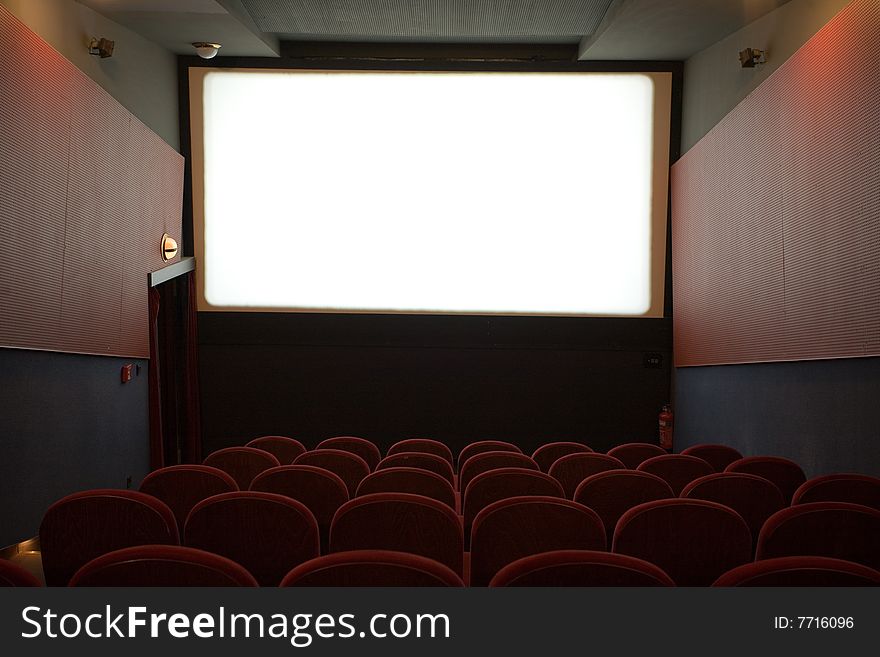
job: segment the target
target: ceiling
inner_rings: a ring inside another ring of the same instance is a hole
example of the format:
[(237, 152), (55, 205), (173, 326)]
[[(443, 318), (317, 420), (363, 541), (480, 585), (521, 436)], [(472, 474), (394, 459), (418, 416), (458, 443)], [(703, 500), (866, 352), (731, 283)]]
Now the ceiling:
[(279, 56), (282, 41), (430, 42), (435, 43), (535, 43), (578, 44), (579, 59), (624, 60), (684, 60), (789, 0), (77, 0), (175, 53), (193, 54), (192, 41), (209, 41), (223, 44), (220, 56)]

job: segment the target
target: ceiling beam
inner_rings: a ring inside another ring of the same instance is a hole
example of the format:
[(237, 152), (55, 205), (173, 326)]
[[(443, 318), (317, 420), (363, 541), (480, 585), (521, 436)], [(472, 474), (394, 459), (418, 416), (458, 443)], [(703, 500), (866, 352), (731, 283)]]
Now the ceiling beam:
[(589, 49), (608, 27), (617, 17), (624, 5), (630, 4), (633, 0), (613, 0), (606, 11), (600, 24), (592, 34), (584, 36), (581, 40), (578, 49), (578, 60), (584, 60), (589, 59), (588, 54)]
[(279, 38), (275, 35), (266, 33), (260, 30), (249, 13), (244, 6), (241, 0), (214, 0), (221, 6), (235, 19), (250, 32), (264, 43), (276, 56), (280, 56), (281, 48)]

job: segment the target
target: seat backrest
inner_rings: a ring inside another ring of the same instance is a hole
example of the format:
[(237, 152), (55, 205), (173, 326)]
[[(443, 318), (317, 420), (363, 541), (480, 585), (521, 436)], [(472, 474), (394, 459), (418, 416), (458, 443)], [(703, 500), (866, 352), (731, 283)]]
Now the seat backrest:
[(462, 448), (459, 453), (457, 461), (458, 471), (460, 472), (462, 466), (470, 457), (484, 452), (495, 451), (506, 451), (518, 453), (522, 453), (522, 449), (510, 442), (494, 440), (483, 440), (471, 443)]
[(440, 457), (449, 462), (450, 466), (454, 466), (454, 457), (449, 447), (440, 441), (424, 438), (411, 438), (396, 442), (388, 450), (386, 455), (391, 455), (403, 452), (428, 453)]
[(698, 457), (678, 454), (668, 454), (650, 458), (644, 461), (638, 466), (637, 470), (654, 474), (667, 482), (675, 495), (679, 495), (686, 485), (698, 478), (714, 473), (712, 466)]
[(325, 555), (309, 561), (293, 569), (281, 582), (281, 587), (460, 587), (464, 585), (459, 575), (446, 566), (434, 560), (419, 555), (385, 550), (356, 550)]
[(558, 550), (524, 557), (502, 568), (491, 580), (489, 587), (671, 587), (675, 584), (659, 567), (644, 560), (629, 556), (601, 551), (579, 550)]
[(186, 518), (191, 510), (199, 501), (220, 493), (236, 491), (238, 487), (234, 479), (227, 473), (217, 468), (203, 465), (175, 465), (156, 470), (148, 474), (141, 483), (139, 490), (164, 502), (172, 511), (176, 519), (179, 533), (182, 533)]
[(480, 511), (496, 501), (513, 497), (530, 496), (565, 497), (562, 488), (558, 482), (547, 474), (533, 470), (515, 467), (513, 468), (500, 468), (483, 472), (472, 479), (463, 495), (463, 510), (466, 544), (474, 518)]
[(634, 470), (608, 470), (588, 477), (579, 485), (574, 495), (574, 501), (593, 509), (602, 519), (610, 545), (618, 519), (628, 510), (642, 503), (663, 499), (673, 498), (674, 494), (668, 484), (657, 476)]
[(261, 586), (277, 586), (284, 575), (297, 565), (317, 556), (319, 552), (319, 532), (315, 518), (305, 505), (298, 501), (279, 494), (250, 491), (241, 491), (214, 496), (197, 504), (188, 517), (184, 532), (184, 544), (229, 558), (247, 569)]
[(861, 474), (847, 473), (823, 475), (809, 480), (797, 489), (792, 500), (792, 505), (805, 503), (830, 501), (860, 504), (880, 510), (880, 478)]
[(565, 441), (558, 441), (545, 444), (537, 448), (532, 454), (532, 458), (538, 465), (542, 472), (549, 472), (551, 466), (557, 459), (568, 454), (579, 453), (586, 453), (594, 451), (589, 447), (581, 443)]
[(400, 467), (421, 469), (435, 473), (447, 480), (452, 485), (454, 481), (454, 473), (450, 464), (442, 457), (433, 454), (421, 452), (397, 452), (397, 453), (387, 456), (380, 462), (376, 469), (377, 471), (389, 468), (396, 468)]
[(175, 545), (179, 543), (177, 524), (173, 513), (164, 503), (148, 494), (130, 490), (98, 489), (71, 494), (52, 504), (44, 515), (39, 533), (45, 581), (48, 586), (65, 586), (80, 567), (97, 556), (119, 549), (136, 545), (159, 544)]
[(5, 559), (0, 559), (0, 587), (40, 587), (41, 585), (37, 578), (19, 565)]
[(768, 559), (745, 564), (729, 571), (717, 579), (712, 586), (719, 587), (827, 587), (880, 586), (880, 572), (861, 564), (834, 558), (809, 556), (794, 556)]
[(348, 490), (343, 480), (336, 474), (326, 469), (308, 465), (285, 465), (267, 470), (256, 477), (249, 490), (278, 494), (294, 499), (302, 503), (311, 511), (318, 525), (321, 541), (322, 551), (326, 552), (329, 545), (329, 530), (333, 517), (340, 506), (349, 500)]
[(614, 457), (597, 453), (573, 453), (559, 458), (550, 467), (549, 474), (561, 484), (566, 498), (573, 499), (576, 490), (580, 483), (588, 477), (603, 471), (619, 469), (626, 469), (625, 465), (619, 460)]
[(880, 511), (863, 505), (840, 502), (815, 502), (801, 504), (780, 510), (766, 521), (760, 532), (757, 545), (756, 556), (757, 560), (788, 556), (822, 556), (836, 558), (863, 564), (874, 569), (880, 569)]
[(774, 483), (780, 490), (786, 503), (790, 503), (793, 495), (797, 488), (807, 480), (801, 467), (791, 460), (779, 457), (763, 456), (755, 456), (753, 457), (745, 457), (734, 462), (727, 466), (725, 472), (743, 472), (763, 477)]
[(530, 457), (520, 453), (505, 451), (490, 451), (476, 454), (463, 463), (460, 468), (458, 482), (460, 491), (464, 492), (472, 479), (482, 473), (493, 469), (511, 467), (528, 469), (539, 471), (537, 463)]
[(80, 568), (70, 581), (71, 587), (257, 587), (257, 581), (244, 567), (224, 557), (205, 551), (187, 547), (177, 546), (150, 545), (125, 548), (97, 557)]
[(370, 473), (370, 467), (362, 458), (349, 451), (326, 448), (301, 454), (294, 461), (294, 465), (308, 465), (325, 469), (339, 476), (345, 484), (350, 498), (355, 496), (358, 484)]
[(737, 450), (729, 446), (721, 444), (699, 444), (687, 448), (681, 451), (681, 454), (694, 456), (702, 459), (711, 465), (716, 472), (723, 472), (730, 463), (743, 458), (742, 454)]
[(375, 493), (352, 499), (340, 508), (333, 520), (330, 536), (330, 551), (337, 552), (356, 550), (388, 550), (413, 553), (433, 559), (447, 566), (460, 576), (463, 571), (463, 537), (461, 524), (456, 514), (449, 506), (427, 497), (405, 493)]
[(445, 478), (431, 471), (418, 468), (400, 467), (391, 467), (375, 471), (361, 481), (356, 496), (378, 493), (409, 493), (425, 496), (445, 504), (455, 511), (456, 505), (455, 492), (451, 483)]
[(678, 586), (709, 586), (722, 574), (734, 567), (750, 561), (752, 554), (752, 540), (750, 531), (744, 520), (733, 510), (717, 503), (701, 500), (675, 498), (648, 502), (627, 511), (618, 522), (613, 536), (612, 550), (616, 553), (625, 554), (647, 560), (663, 569)]
[(668, 453), (657, 444), (634, 442), (619, 445), (609, 450), (607, 454), (616, 458), (623, 462), (627, 468), (636, 469), (641, 463), (649, 458), (656, 456), (664, 455)]
[(760, 530), (767, 518), (786, 506), (780, 491), (773, 483), (761, 477), (745, 473), (727, 472), (719, 472), (691, 481), (679, 495), (683, 498), (708, 500), (730, 507), (742, 516), (751, 531), (755, 546)]
[(231, 476), (235, 481), (240, 491), (246, 491), (254, 477), (261, 472), (272, 467), (276, 467), (280, 464), (275, 456), (264, 450), (251, 447), (232, 447), (217, 450), (204, 459), (203, 464), (222, 470)]
[(268, 435), (255, 438), (246, 444), (246, 446), (267, 451), (274, 455), (281, 465), (287, 465), (292, 464), (296, 457), (308, 450), (303, 443), (296, 439), (284, 436), (272, 435)]
[(566, 499), (541, 496), (506, 498), (493, 503), (478, 513), (473, 523), (471, 538), (471, 586), (487, 586), (495, 575), (505, 566), (523, 557), (544, 552), (567, 549), (586, 550), (603, 550), (607, 541), (601, 520), (592, 510)]
[(346, 451), (356, 455), (363, 459), (367, 464), (371, 471), (375, 469), (382, 457), (380, 451), (376, 445), (370, 441), (363, 438), (351, 436), (339, 436), (324, 439), (317, 445), (316, 450), (331, 449)]

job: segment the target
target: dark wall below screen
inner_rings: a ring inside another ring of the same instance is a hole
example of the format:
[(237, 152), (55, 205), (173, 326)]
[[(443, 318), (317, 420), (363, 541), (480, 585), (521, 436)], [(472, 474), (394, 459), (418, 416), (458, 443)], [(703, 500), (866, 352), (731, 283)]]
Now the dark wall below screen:
[[(238, 313), (199, 313), (199, 329), (204, 453), (264, 434), (277, 433), (298, 437), (310, 446), (332, 435), (358, 435), (375, 441), (383, 450), (399, 439), (417, 436), (433, 437), (448, 443), (454, 451), (473, 440), (493, 438), (512, 441), (527, 451), (550, 440), (582, 440), (599, 451), (628, 440), (657, 440), (657, 412), (669, 398), (670, 320), (574, 318)], [(650, 370), (643, 365), (646, 353), (661, 354), (662, 367)]]

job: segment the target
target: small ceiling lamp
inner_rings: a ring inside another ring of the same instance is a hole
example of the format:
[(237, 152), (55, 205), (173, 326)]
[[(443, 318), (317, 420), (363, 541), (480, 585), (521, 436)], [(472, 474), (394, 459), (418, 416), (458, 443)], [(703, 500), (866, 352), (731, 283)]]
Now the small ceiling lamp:
[(173, 259), (177, 255), (178, 247), (176, 240), (166, 233), (162, 235), (161, 250), (163, 260), (166, 261)]
[(739, 53), (739, 57), (742, 68), (754, 68), (759, 65), (766, 63), (766, 51), (752, 48), (746, 48)]
[(197, 55), (204, 59), (210, 59), (216, 56), (222, 44), (207, 42), (196, 42), (191, 44), (196, 50)]
[(114, 48), (115, 42), (104, 38), (92, 37), (89, 43), (89, 53), (94, 56), (99, 56), (102, 58), (108, 58), (112, 56)]

